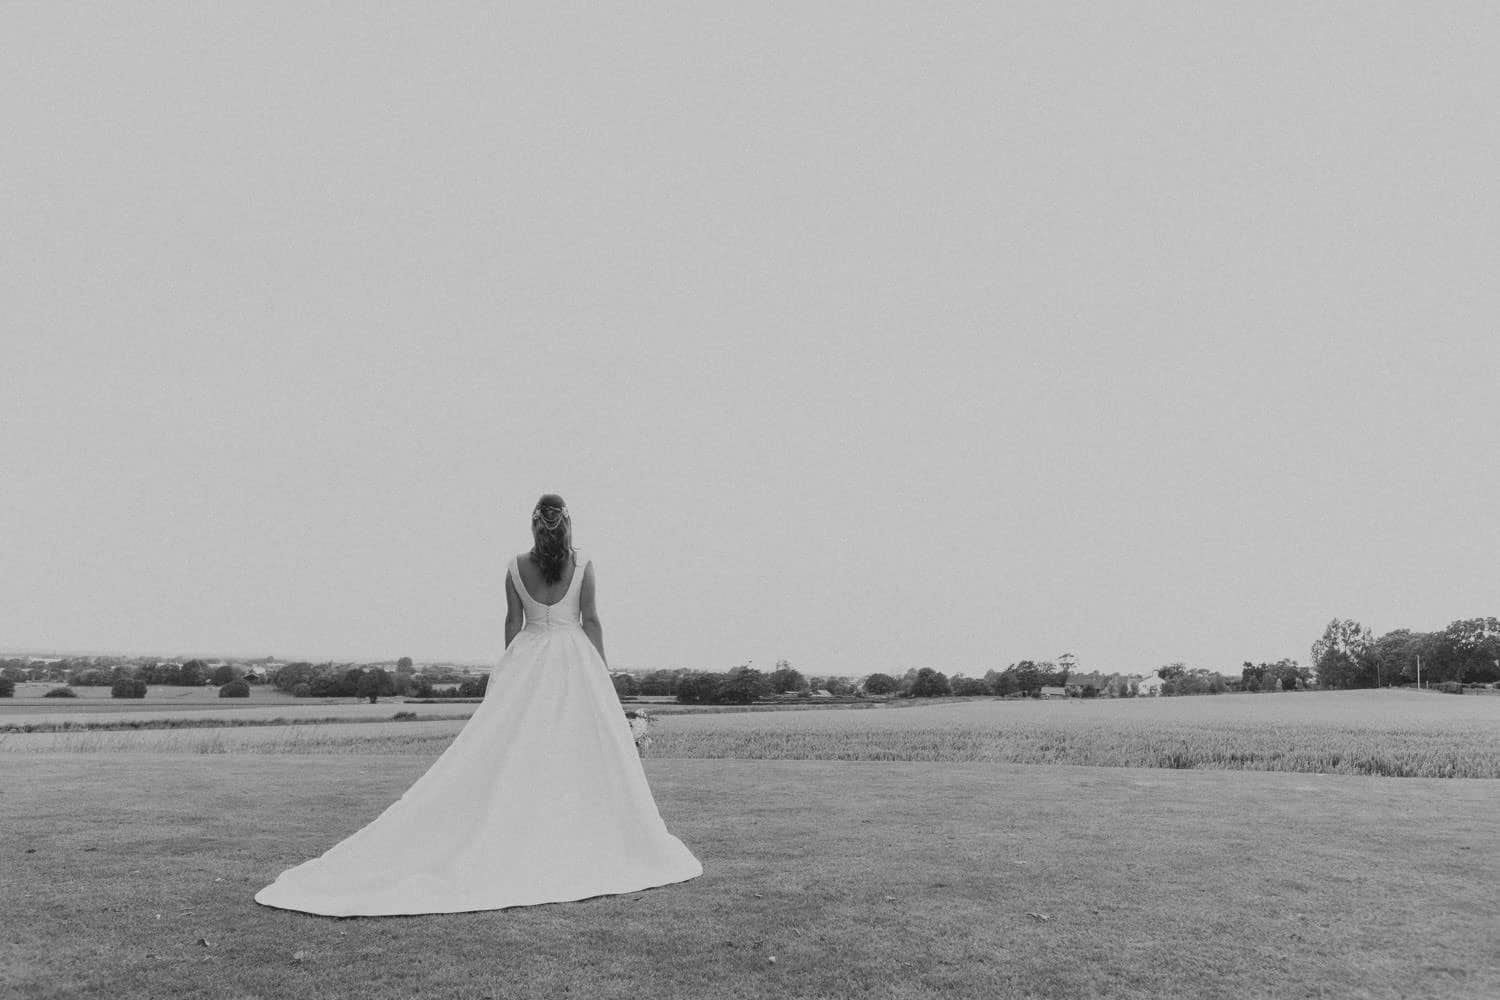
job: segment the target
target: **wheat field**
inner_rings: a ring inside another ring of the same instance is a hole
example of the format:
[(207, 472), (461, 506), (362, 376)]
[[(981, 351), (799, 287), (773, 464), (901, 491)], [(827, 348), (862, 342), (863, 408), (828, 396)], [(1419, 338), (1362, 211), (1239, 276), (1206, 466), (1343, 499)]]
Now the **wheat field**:
[[(1126, 700), (983, 700), (893, 704), (884, 708), (855, 711), (657, 712), (644, 756), (654, 758), (710, 758), (1021, 763), (1379, 775), (1398, 777), (1500, 778), (1500, 698), (1448, 696), (1416, 691), (1393, 690)], [(229, 726), (211, 724), (163, 729), (0, 732), (0, 752), (118, 752), (216, 754), (386, 754), (439, 755), (466, 722), (464, 718), (393, 721), (392, 706), (381, 706), (385, 721), (315, 722)]]

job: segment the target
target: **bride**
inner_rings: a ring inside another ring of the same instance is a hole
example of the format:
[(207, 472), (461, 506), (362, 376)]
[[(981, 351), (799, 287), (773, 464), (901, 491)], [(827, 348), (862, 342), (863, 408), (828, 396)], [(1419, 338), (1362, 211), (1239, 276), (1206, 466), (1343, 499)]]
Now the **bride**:
[(489, 679), (484, 699), (450, 746), (408, 790), (374, 820), (318, 857), (287, 870), (254, 898), (271, 907), (335, 916), (415, 914), (470, 911), (576, 900), (686, 881), (703, 873), (700, 862), (663, 824), (607, 670), (591, 560), (572, 546), (570, 514), (561, 496), (542, 496), (531, 514), (533, 548), (512, 560), (507, 573), (506, 649)]

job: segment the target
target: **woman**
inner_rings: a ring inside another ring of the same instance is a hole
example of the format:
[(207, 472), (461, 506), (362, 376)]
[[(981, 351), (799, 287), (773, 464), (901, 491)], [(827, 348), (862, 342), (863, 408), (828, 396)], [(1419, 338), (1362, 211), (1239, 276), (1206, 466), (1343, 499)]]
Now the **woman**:
[(378, 818), (319, 857), (285, 872), (254, 898), (268, 906), (336, 916), (461, 912), (565, 901), (633, 891), (691, 879), (703, 873), (701, 864), (663, 825), (607, 670), (591, 561), (572, 547), (570, 515), (562, 498), (548, 493), (532, 511), (533, 548), (513, 559), (507, 573), (506, 649), (472, 718), (430, 769)]

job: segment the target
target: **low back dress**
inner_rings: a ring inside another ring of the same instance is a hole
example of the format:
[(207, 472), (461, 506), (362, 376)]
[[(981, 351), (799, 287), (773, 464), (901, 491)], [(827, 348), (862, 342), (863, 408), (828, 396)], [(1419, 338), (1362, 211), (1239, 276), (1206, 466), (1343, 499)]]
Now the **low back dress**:
[(606, 665), (582, 628), (579, 597), (588, 559), (579, 551), (566, 595), (550, 606), (531, 598), (514, 559), (508, 568), (527, 619), (491, 673), (483, 701), (449, 747), (400, 798), (369, 823), (318, 857), (287, 870), (254, 898), (271, 907), (335, 916), (414, 914), (469, 911), (575, 900), (683, 882), (702, 874), (702, 865), (662, 821)]

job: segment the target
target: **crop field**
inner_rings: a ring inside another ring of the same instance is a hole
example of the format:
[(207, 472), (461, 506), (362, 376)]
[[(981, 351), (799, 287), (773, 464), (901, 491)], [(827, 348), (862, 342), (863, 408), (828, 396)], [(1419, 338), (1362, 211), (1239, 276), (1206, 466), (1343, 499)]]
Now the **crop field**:
[(1450, 696), (1417, 691), (1384, 690), (1322, 693), (1113, 700), (981, 700), (858, 712), (697, 715), (663, 716), (649, 754), (664, 757), (948, 761), (1281, 771), (1414, 777), (1500, 778), (1500, 698)]
[[(907, 703), (858, 710), (816, 709), (702, 712), (658, 710), (647, 757), (1020, 763), (1188, 769), (1253, 770), (1411, 777), (1500, 778), (1500, 698), (1451, 696), (1415, 691), (1390, 690), (1275, 695), (1113, 700), (982, 700), (931, 704)], [(399, 703), (373, 705), (299, 706), (242, 710), (254, 726), (217, 726), (218, 712), (197, 729), (175, 714), (183, 728), (130, 730), (85, 728), (51, 732), (6, 731), (11, 719), (0, 712), (0, 752), (409, 754), (437, 756), (460, 730), (474, 706), (415, 705), (416, 721), (393, 721)], [(95, 720), (113, 727), (117, 717)]]

